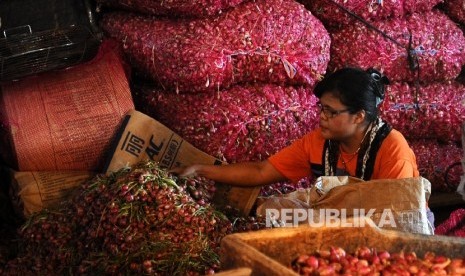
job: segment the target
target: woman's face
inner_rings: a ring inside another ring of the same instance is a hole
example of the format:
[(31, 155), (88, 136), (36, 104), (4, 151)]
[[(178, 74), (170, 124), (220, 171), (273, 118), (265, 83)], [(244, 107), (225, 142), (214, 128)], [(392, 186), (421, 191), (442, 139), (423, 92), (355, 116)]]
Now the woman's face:
[(348, 109), (348, 107), (342, 104), (338, 97), (335, 97), (333, 93), (327, 92), (329, 93), (324, 93), (320, 99), (321, 110), (320, 115), (320, 125), (322, 134), (325, 139), (329, 139), (342, 141), (353, 136), (356, 131), (357, 126), (359, 121), (357, 114), (351, 114)]

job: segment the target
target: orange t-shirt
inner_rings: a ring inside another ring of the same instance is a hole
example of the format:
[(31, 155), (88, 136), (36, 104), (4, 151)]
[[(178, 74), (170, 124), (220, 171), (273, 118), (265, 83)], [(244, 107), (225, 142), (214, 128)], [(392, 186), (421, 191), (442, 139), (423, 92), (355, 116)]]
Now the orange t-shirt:
[[(312, 176), (314, 171), (318, 171), (319, 175), (324, 175), (323, 160), (323, 149), (325, 141), (321, 134), (321, 129), (316, 129), (297, 140), (268, 159), (271, 164), (282, 174), (291, 181), (296, 182), (305, 177)], [(419, 176), (415, 155), (402, 134), (396, 130), (392, 129), (381, 145), (377, 154), (374, 165), (373, 172), (371, 179), (387, 179), (406, 178)], [(339, 157), (337, 168), (346, 171), (352, 176), (356, 175), (357, 156), (341, 154), (346, 163), (346, 168)]]

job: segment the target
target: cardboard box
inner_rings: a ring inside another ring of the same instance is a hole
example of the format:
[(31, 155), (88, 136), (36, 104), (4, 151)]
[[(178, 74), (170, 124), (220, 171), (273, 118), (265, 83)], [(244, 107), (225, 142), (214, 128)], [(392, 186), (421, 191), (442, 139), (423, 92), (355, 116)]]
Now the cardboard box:
[(9, 189), (10, 199), (17, 214), (26, 218), (36, 212), (38, 212), (45, 208), (53, 208), (57, 206), (62, 202), (67, 201), (72, 195), (77, 188), (88, 180), (95, 176), (96, 173), (88, 171), (26, 171), (18, 172), (10, 170), (10, 177)]
[[(220, 165), (223, 163), (214, 157), (196, 148), (170, 129), (154, 119), (138, 111), (133, 110), (128, 113), (123, 121), (121, 128), (116, 138), (116, 142), (110, 154), (111, 158), (106, 166), (105, 172), (111, 172), (116, 171), (126, 166), (130, 166), (144, 160), (149, 160), (158, 161), (161, 167), (168, 169), (179, 166), (187, 166), (193, 164), (209, 164)], [(215, 193), (213, 201), (218, 205), (229, 205), (237, 209), (245, 215), (249, 214), (260, 192), (260, 187), (234, 187), (227, 185), (217, 183), (217, 189)]]
[(291, 262), (301, 254), (310, 254), (319, 249), (327, 249), (331, 246), (338, 246), (343, 248), (348, 252), (354, 252), (357, 247), (366, 246), (380, 250), (387, 250), (392, 253), (404, 250), (404, 252), (414, 251), (418, 257), (423, 257), (425, 253), (429, 251), (449, 257), (465, 257), (465, 239), (442, 236), (434, 236), (415, 234), (391, 230), (383, 230), (373, 227), (323, 227), (315, 228), (304, 226), (293, 228), (278, 228), (253, 232), (228, 235), (222, 239), (220, 256), (223, 269), (231, 269), (239, 267), (250, 267), (253, 275), (281, 276), (292, 275), (299, 275), (290, 268)]

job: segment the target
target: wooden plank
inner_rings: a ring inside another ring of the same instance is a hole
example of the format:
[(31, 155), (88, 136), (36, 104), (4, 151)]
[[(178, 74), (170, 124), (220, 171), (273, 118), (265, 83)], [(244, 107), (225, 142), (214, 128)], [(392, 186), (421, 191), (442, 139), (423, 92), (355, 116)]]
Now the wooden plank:
[(216, 276), (249, 276), (252, 274), (252, 270), (250, 268), (246, 268), (242, 267), (244, 268), (239, 268), (231, 270), (225, 271), (220, 271), (219, 273), (215, 273)]

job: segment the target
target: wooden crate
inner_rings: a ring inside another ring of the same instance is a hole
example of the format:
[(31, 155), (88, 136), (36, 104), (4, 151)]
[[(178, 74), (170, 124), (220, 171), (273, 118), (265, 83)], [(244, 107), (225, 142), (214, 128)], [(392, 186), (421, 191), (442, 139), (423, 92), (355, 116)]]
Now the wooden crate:
[(318, 228), (304, 226), (293, 228), (278, 228), (253, 232), (228, 235), (221, 241), (221, 262), (224, 269), (232, 269), (238, 267), (248, 267), (252, 269), (252, 275), (282, 276), (291, 275), (299, 275), (290, 268), (291, 262), (301, 254), (314, 252), (319, 249), (327, 249), (331, 246), (338, 246), (343, 248), (348, 252), (354, 252), (357, 247), (366, 246), (380, 250), (388, 250), (389, 252), (414, 251), (419, 257), (423, 257), (425, 253), (429, 251), (449, 257), (465, 257), (465, 239), (442, 236), (431, 236), (408, 233), (371, 227), (322, 227)]
[(250, 276), (252, 272), (253, 271), (249, 268), (238, 268), (232, 270), (222, 271), (218, 273), (215, 273), (215, 276)]

